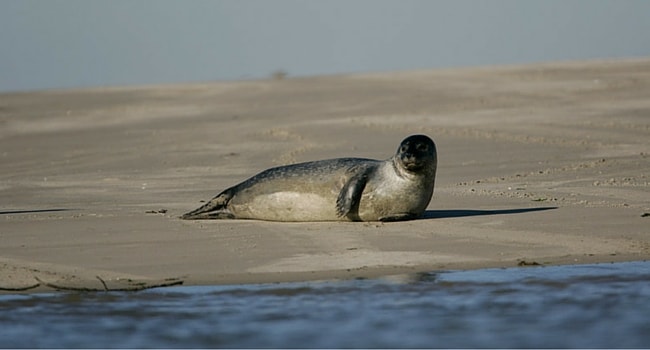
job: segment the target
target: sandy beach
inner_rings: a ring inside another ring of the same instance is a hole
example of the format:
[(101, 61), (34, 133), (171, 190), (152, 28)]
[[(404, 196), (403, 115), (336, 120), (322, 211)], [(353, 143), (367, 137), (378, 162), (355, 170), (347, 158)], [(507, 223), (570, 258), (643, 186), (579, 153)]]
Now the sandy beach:
[[(407, 279), (422, 271), (640, 260), (650, 259), (650, 58), (380, 73), (302, 78), (82, 89), (0, 94), (0, 293), (76, 290), (134, 289), (173, 284), (224, 284), (383, 277)], [(403, 138), (419, 132), (434, 138), (438, 149), (438, 171), (433, 198), (423, 218), (407, 222), (385, 223), (366, 222), (286, 223), (241, 220), (183, 221), (177, 217), (231, 186), (269, 167), (297, 162), (338, 157), (390, 158)]]

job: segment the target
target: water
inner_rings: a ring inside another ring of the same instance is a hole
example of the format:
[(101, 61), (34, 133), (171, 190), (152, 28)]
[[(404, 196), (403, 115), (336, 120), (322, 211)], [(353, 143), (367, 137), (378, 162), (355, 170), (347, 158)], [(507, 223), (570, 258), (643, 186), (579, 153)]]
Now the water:
[(135, 292), (81, 293), (62, 293), (0, 296), (0, 347), (361, 347), (628, 347), (650, 347), (650, 262), (621, 263), (550, 267), (538, 267), (441, 272), (422, 274), (414, 281), (403, 283), (387, 280), (365, 280), (229, 286), (174, 287)]

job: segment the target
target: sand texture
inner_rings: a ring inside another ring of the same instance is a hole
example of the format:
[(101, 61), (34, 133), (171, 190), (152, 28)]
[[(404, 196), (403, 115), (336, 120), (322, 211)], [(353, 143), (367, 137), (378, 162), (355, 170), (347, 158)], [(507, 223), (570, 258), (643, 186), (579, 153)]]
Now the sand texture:
[[(134, 289), (171, 284), (211, 284), (269, 282), (389, 276), (415, 276), (418, 272), (445, 269), (639, 260), (650, 258), (650, 59), (557, 63), (518, 66), (398, 72), (324, 77), (14, 93), (0, 94), (0, 289), (9, 294), (24, 291)], [(225, 189), (269, 167), (295, 162), (338, 157), (389, 158), (406, 135), (423, 132), (436, 140), (439, 159), (435, 193), (423, 219), (393, 223), (284, 223), (240, 220), (186, 221), (177, 218)]]

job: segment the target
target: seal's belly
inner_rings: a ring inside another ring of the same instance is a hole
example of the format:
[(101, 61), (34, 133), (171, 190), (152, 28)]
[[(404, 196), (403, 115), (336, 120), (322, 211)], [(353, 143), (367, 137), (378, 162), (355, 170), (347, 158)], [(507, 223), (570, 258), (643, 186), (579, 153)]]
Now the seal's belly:
[(315, 193), (306, 193), (291, 191), (281, 191), (272, 193), (264, 194), (255, 196), (245, 203), (236, 203), (236, 200), (230, 203), (231, 210), (235, 213), (238, 218), (260, 219), (274, 221), (326, 221), (341, 220), (336, 213), (335, 204), (336, 198)]
[(406, 201), (402, 198), (396, 197), (385, 197), (383, 198), (362, 198), (358, 212), (359, 219), (362, 221), (377, 221), (385, 218), (403, 214), (408, 214), (419, 215), (424, 211), (424, 207), (419, 202), (411, 201)]
[(376, 221), (385, 218), (404, 214), (421, 215), (427, 207), (432, 195), (432, 190), (413, 182), (385, 180), (381, 182), (381, 186), (369, 186), (362, 196), (360, 202), (358, 210), (359, 218), (363, 221)]

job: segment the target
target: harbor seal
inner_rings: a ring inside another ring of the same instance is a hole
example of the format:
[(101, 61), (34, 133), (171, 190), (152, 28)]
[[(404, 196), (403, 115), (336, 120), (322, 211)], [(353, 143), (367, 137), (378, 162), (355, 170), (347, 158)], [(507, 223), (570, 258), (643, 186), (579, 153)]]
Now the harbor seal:
[(424, 212), (432, 197), (437, 166), (437, 151), (434, 141), (426, 135), (411, 135), (401, 142), (394, 156), (384, 161), (360, 158), (339, 158), (301, 163), (271, 168), (223, 191), (204, 205), (181, 216), (182, 219), (192, 220), (201, 219), (253, 219), (273, 221), (394, 221), (414, 219)]

